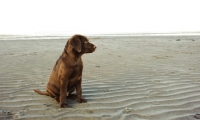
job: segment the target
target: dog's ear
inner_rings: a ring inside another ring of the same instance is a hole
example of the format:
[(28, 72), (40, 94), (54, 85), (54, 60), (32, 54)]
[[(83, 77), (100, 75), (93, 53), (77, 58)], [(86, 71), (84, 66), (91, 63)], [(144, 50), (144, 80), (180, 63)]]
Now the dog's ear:
[(72, 46), (76, 51), (81, 52), (81, 48), (82, 50), (81, 45), (81, 41), (79, 37), (77, 36), (72, 37), (69, 41), (70, 46)]

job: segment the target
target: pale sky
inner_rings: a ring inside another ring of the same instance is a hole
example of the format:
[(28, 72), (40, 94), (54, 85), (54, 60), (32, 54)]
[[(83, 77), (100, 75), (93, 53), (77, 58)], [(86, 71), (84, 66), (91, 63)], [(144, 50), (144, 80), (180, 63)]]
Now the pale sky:
[(102, 34), (125, 33), (149, 33), (172, 32), (200, 32), (200, 0), (0, 0), (0, 34), (74, 34), (78, 33), (81, 34)]

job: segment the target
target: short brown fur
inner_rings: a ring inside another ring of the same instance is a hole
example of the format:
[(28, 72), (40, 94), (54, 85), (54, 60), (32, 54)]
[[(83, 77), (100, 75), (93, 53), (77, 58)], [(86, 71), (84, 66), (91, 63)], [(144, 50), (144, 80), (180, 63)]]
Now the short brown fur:
[[(91, 53), (95, 51), (96, 47), (94, 44), (90, 43), (86, 36), (80, 35), (73, 35), (67, 42), (63, 52), (62, 53), (58, 60), (57, 60), (55, 65), (50, 76), (48, 83), (47, 82), (46, 92), (43, 92), (39, 90), (33, 90), (39, 94), (44, 95), (51, 96), (51, 97), (56, 99), (62, 109), (63, 108), (69, 107), (67, 103), (66, 102), (66, 98), (69, 97), (73, 98), (77, 98), (77, 99), (79, 103), (83, 103), (87, 102), (82, 95), (82, 79), (83, 63), (81, 57), (84, 53)], [(72, 93), (75, 89), (76, 91), (76, 95), (72, 94)]]

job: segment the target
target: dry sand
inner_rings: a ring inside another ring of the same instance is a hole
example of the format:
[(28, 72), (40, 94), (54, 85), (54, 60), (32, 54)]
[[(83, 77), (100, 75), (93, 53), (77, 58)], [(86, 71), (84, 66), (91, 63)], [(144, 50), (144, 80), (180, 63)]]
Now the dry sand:
[(56, 61), (62, 52), (67, 39), (31, 40), (1, 40), (0, 43), (0, 113), (0, 119), (52, 120), (50, 119), (65, 120), (141, 120), (165, 120), (176, 119), (193, 120), (196, 113), (200, 113), (200, 36), (151, 36), (133, 37), (129, 36), (125, 37), (90, 37), (90, 41), (96, 45), (97, 49), (94, 53), (83, 55), (84, 66), (82, 87), (84, 96), (89, 102), (80, 104), (73, 100), (66, 100), (73, 108), (60, 109), (55, 100), (47, 96), (39, 95), (32, 90), (37, 88), (44, 91), (51, 71)]

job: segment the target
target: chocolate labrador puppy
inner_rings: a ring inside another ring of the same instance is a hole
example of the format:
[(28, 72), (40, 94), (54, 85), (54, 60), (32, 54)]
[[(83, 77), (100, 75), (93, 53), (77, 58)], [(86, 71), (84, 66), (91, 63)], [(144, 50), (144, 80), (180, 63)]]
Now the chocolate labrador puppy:
[[(82, 83), (82, 79), (83, 63), (81, 57), (84, 53), (91, 53), (95, 51), (96, 47), (94, 44), (90, 43), (88, 39), (85, 36), (81, 35), (73, 35), (67, 42), (63, 52), (57, 61), (53, 69), (51, 74), (46, 88), (46, 92), (43, 92), (39, 90), (33, 90), (39, 94), (49, 96), (55, 99), (59, 104), (61, 108), (65, 108), (70, 106), (66, 103), (66, 98), (69, 97), (73, 98), (77, 98), (77, 99), (79, 103), (83, 103), (88, 102), (83, 98), (82, 93), (82, 89), (81, 85)], [(75, 89), (76, 90), (76, 94), (72, 94), (72, 93)]]

